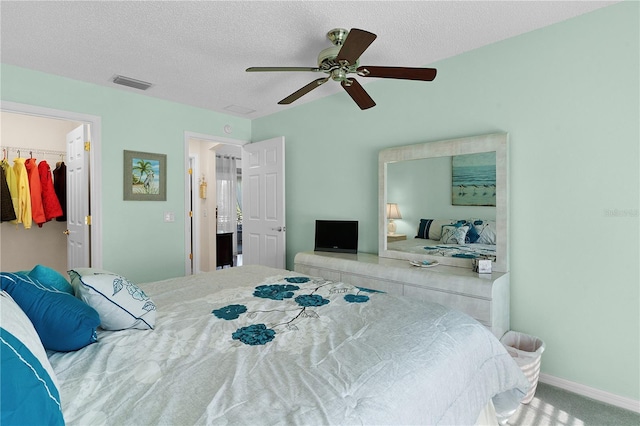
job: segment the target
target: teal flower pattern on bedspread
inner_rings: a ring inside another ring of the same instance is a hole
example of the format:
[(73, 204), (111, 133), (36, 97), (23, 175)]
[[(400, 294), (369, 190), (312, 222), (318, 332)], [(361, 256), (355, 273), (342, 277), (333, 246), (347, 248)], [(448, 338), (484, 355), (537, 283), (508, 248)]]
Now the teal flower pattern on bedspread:
[(293, 285), (284, 285), (278, 284), (276, 285), (263, 285), (256, 287), (254, 292), (254, 296), (258, 297), (271, 299), (276, 300), (281, 300), (289, 298), (292, 298), (294, 294), (293, 291), (298, 290), (300, 287)]
[(306, 283), (310, 281), (310, 278), (306, 277), (285, 277), (287, 278), (283, 279), (289, 283), (293, 283), (296, 284)]
[(359, 290), (363, 292), (374, 293), (385, 293), (385, 292), (378, 290), (371, 289), (362, 287), (355, 287)]
[(241, 328), (232, 334), (232, 338), (240, 341), (248, 345), (263, 345), (273, 340), (276, 334), (274, 330), (268, 328), (263, 324), (255, 324)]
[(325, 299), (321, 296), (317, 295), (300, 295), (295, 298), (295, 300), (300, 306), (311, 307), (316, 307), (324, 305), (329, 303), (329, 300)]
[(242, 305), (235, 304), (233, 305), (229, 305), (224, 307), (220, 309), (214, 310), (212, 312), (216, 317), (227, 320), (231, 320), (239, 318), (241, 314), (246, 312), (247, 310), (246, 306)]
[[(228, 304), (212, 310), (213, 317), (239, 325), (231, 335), (232, 341), (237, 341), (250, 346), (264, 345), (274, 340), (278, 333), (297, 332), (304, 332), (306, 321), (320, 321), (324, 315), (330, 315), (333, 309), (331, 305), (336, 304), (337, 313), (353, 304), (363, 304), (385, 292), (323, 279), (300, 276), (291, 277), (273, 277), (266, 283), (256, 286), (247, 298), (240, 297), (242, 303)], [(263, 318), (263, 323), (247, 324), (258, 318)], [(339, 322), (340, 314), (334, 314), (333, 320)], [(348, 309), (362, 309), (353, 307)]]
[(347, 302), (352, 303), (363, 303), (368, 301), (369, 297), (365, 295), (359, 295), (349, 294), (344, 296), (344, 298)]

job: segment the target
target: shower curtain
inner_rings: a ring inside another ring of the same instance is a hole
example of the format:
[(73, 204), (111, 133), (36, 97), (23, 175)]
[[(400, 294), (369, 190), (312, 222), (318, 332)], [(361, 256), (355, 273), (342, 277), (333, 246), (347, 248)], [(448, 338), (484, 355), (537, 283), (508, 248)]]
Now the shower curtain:
[[(237, 158), (234, 156), (228, 156), (216, 155), (216, 179), (217, 201), (218, 212), (217, 227), (217, 232), (236, 232), (237, 226), (237, 199), (236, 195), (237, 177)], [(234, 254), (236, 251), (236, 243), (234, 238)]]

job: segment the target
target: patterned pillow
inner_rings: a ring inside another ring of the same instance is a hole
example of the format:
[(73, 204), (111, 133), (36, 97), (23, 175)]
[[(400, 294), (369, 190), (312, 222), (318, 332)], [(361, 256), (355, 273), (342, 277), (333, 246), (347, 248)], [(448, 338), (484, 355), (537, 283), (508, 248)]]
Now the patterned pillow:
[(446, 219), (421, 219), (420, 222), (416, 238), (430, 239), (435, 240), (440, 240), (442, 236), (442, 227), (446, 225), (452, 225), (456, 223), (456, 220)]
[(30, 320), (8, 293), (3, 291), (0, 294), (0, 352), (1, 380), (0, 399), (1, 413), (0, 424), (33, 424), (64, 425), (64, 419), (62, 413), (59, 391), (55, 375), (39, 337)]
[(100, 322), (99, 314), (92, 308), (68, 293), (52, 289), (27, 275), (2, 272), (0, 276), (2, 290), (8, 292), (32, 323), (46, 349), (58, 351), (74, 351), (97, 341), (96, 329)]
[(496, 245), (496, 225), (495, 221), (491, 221), (480, 219), (472, 219), (470, 222), (478, 235), (477, 239), (474, 242), (478, 244), (483, 244)]
[(478, 233), (475, 227), (467, 222), (467, 226), (469, 226), (469, 230), (466, 236), (465, 242), (468, 243), (476, 243), (480, 235)]
[(152, 300), (136, 285), (120, 275), (111, 272), (90, 268), (77, 268), (69, 271), (72, 283), (77, 297), (84, 301), (98, 311), (100, 318), (100, 327), (106, 330), (141, 329), (153, 329), (155, 323), (156, 307)]
[(446, 225), (442, 227), (442, 233), (441, 242), (447, 244), (464, 244), (465, 240), (469, 227), (467, 226)]

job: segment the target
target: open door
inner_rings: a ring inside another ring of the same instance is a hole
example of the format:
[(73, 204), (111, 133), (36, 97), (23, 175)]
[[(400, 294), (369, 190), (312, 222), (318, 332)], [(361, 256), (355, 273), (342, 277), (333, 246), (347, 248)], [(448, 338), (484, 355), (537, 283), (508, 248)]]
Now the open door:
[(242, 157), (243, 183), (242, 187), (243, 199), (243, 264), (257, 264), (284, 269), (286, 264), (285, 187), (284, 173), (285, 169), (284, 158), (284, 137), (278, 137), (273, 139), (248, 144), (243, 146), (244, 153)]
[(68, 269), (91, 266), (90, 245), (90, 229), (91, 219), (89, 207), (89, 152), (90, 146), (88, 125), (84, 124), (75, 129), (68, 134), (66, 139), (67, 145), (67, 226), (66, 232), (68, 239), (67, 245), (68, 257)]

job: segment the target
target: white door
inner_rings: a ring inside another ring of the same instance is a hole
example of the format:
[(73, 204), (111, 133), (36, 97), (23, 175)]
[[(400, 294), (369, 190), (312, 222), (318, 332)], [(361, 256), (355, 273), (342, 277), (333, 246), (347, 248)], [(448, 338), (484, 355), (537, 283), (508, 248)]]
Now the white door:
[(284, 136), (272, 139), (248, 144), (243, 146), (244, 152), (242, 156), (243, 190), (243, 264), (257, 264), (284, 269), (286, 264), (285, 187), (284, 173), (285, 169), (284, 154)]
[(67, 245), (68, 257), (67, 261), (69, 270), (76, 267), (90, 267), (90, 243), (89, 188), (89, 154), (85, 147), (85, 142), (89, 142), (89, 129), (87, 125), (82, 125), (69, 133), (66, 138), (67, 144), (67, 233), (68, 241)]

